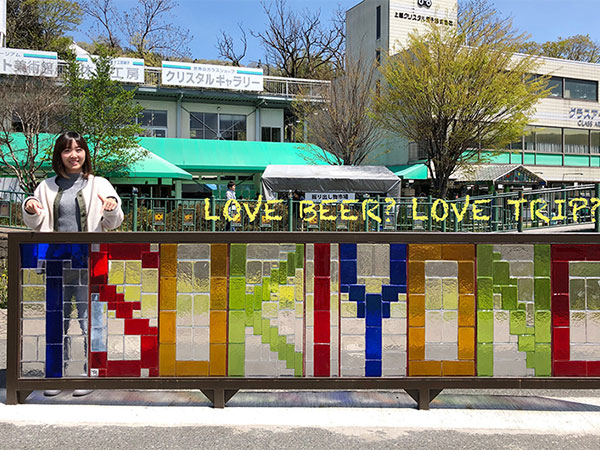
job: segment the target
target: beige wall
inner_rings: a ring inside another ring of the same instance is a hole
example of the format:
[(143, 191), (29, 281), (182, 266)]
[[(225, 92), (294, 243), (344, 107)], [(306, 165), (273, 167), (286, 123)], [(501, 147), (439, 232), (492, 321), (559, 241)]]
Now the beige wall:
[[(256, 109), (251, 106), (244, 106), (220, 104), (209, 104), (190, 102), (181, 102), (181, 138), (190, 138), (190, 112), (199, 112), (224, 114), (245, 115), (247, 119), (246, 128), (248, 142), (256, 140)], [(161, 110), (167, 110), (168, 134), (169, 139), (177, 137), (177, 103), (174, 98), (173, 100), (137, 100), (136, 102), (141, 105), (146, 109)], [(283, 135), (284, 116), (283, 109), (262, 108), (260, 111), (260, 122), (261, 126), (274, 127), (280, 127)]]

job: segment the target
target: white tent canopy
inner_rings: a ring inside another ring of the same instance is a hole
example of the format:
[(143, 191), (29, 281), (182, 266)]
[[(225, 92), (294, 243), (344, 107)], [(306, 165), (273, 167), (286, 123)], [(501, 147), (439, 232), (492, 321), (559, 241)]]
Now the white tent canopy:
[(341, 166), (319, 165), (268, 165), (262, 176), (262, 189), (266, 200), (275, 199), (280, 192), (289, 192), (297, 189), (304, 192), (335, 193), (351, 193), (375, 195), (379, 194), (391, 197), (400, 197), (401, 179), (384, 166)]

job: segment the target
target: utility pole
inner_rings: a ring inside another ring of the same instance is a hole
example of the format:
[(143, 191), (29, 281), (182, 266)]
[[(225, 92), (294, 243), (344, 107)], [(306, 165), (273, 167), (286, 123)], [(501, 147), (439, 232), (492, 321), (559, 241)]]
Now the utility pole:
[(7, 39), (6, 40), (7, 20), (7, 11), (6, 4), (7, 0), (0, 0), (0, 48), (6, 47), (6, 43)]

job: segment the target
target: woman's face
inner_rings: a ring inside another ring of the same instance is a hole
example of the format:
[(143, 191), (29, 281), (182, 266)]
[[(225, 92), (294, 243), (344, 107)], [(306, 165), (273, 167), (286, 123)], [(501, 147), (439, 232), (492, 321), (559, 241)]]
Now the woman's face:
[(76, 141), (72, 139), (70, 142), (70, 146), (64, 149), (61, 154), (61, 158), (67, 174), (72, 174), (81, 173), (83, 165), (85, 161), (85, 150), (78, 145)]

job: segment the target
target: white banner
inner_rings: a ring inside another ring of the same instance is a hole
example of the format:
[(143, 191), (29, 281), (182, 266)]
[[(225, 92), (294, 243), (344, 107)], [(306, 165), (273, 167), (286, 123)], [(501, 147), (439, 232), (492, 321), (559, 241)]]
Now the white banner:
[(262, 69), (186, 63), (162, 61), (162, 84), (166, 85), (224, 89), (239, 91), (252, 91), (261, 92), (264, 88)]
[(340, 192), (336, 193), (321, 193), (307, 192), (305, 195), (305, 200), (309, 200), (315, 202), (319, 202), (325, 200), (334, 200), (338, 201), (349, 200), (355, 200), (355, 193), (344, 193)]
[[(112, 70), (111, 79), (126, 83), (144, 83), (144, 59), (128, 58), (116, 58), (112, 60), (113, 72)], [(92, 59), (95, 57), (78, 56), (76, 59), (80, 65), (83, 79), (90, 79), (94, 72), (95, 74), (96, 66)]]
[(6, 37), (6, 29), (7, 27), (6, 22), (7, 18), (6, 13), (6, 0), (0, 0), (0, 47), (3, 47), (5, 45)]
[(57, 53), (53, 52), (39, 51), (18, 49), (0, 48), (0, 74), (38, 76), (53, 77), (57, 77), (58, 59)]

